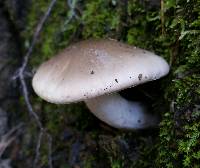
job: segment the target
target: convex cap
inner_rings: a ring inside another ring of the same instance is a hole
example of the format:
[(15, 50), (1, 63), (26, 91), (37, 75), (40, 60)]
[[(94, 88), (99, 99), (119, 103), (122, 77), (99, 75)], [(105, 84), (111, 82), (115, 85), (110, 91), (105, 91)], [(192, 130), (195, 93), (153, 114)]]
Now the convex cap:
[(134, 86), (150, 81), (155, 80), (165, 75), (169, 72), (169, 67), (167, 63), (163, 58), (158, 56), (151, 52), (110, 39), (105, 39), (97, 40), (91, 39), (72, 44), (60, 53), (40, 66), (35, 75), (32, 82), (35, 92), (46, 101), (59, 104), (62, 103), (67, 103), (80, 101), (91, 98), (125, 89), (126, 88)]

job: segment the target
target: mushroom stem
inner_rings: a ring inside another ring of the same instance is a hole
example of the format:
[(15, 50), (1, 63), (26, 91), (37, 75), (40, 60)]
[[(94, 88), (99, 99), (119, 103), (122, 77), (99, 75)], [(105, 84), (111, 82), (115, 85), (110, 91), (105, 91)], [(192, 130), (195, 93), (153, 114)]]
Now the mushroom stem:
[(117, 93), (106, 95), (101, 96), (91, 99), (85, 100), (85, 102), (87, 106), (95, 116), (109, 125), (115, 127), (115, 128), (130, 129), (143, 129), (143, 128), (156, 126), (158, 123), (158, 117), (151, 115), (147, 113), (145, 108), (141, 103), (129, 101), (125, 99)]

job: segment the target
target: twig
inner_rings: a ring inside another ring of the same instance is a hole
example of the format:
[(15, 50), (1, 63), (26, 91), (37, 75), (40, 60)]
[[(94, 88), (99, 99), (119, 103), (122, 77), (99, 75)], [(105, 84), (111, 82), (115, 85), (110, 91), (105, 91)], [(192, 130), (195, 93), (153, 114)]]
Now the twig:
[(37, 167), (36, 166), (39, 160), (40, 155), (40, 151), (41, 143), (44, 132), (42, 131), (39, 133), (38, 140), (36, 148), (36, 155), (34, 160), (33, 167)]
[(10, 159), (6, 159), (2, 160), (0, 158), (0, 168), (11, 168), (10, 162), (12, 161)]
[(68, 14), (68, 18), (64, 23), (62, 28), (64, 32), (66, 29), (66, 27), (71, 21), (74, 17), (77, 19), (79, 19), (79, 17), (76, 13), (75, 11), (77, 2), (79, 1), (77, 0), (67, 0), (67, 5), (69, 6), (70, 10)]
[[(40, 130), (36, 147), (36, 151), (33, 167), (37, 167), (37, 164), (39, 160), (40, 154), (41, 142), (44, 135), (47, 137), (48, 143), (48, 162), (49, 168), (53, 168), (52, 159), (52, 138), (51, 136), (46, 130), (43, 126), (38, 115), (37, 114), (34, 110), (31, 104), (29, 97), (29, 93), (27, 87), (27, 85), (25, 79), (27, 75), (27, 72), (25, 71), (28, 64), (29, 59), (32, 53), (36, 43), (39, 35), (42, 29), (44, 24), (48, 18), (51, 12), (51, 11), (55, 4), (57, 0), (52, 0), (49, 5), (47, 10), (42, 18), (38, 24), (35, 31), (33, 35), (33, 38), (31, 44), (23, 58), (24, 58), (21, 67), (20, 67), (12, 78), (12, 80), (14, 80), (19, 79), (19, 80), (21, 84), (23, 97), (24, 97), (26, 106), (27, 106), (29, 114), (35, 119), (36, 124)], [(70, 8), (70, 15), (69, 15), (67, 20), (66, 20), (64, 25), (67, 26), (70, 21), (75, 17), (77, 19), (78, 17), (75, 12), (75, 7), (78, 0), (68, 0), (68, 5)]]
[(45, 22), (49, 16), (51, 11), (57, 0), (52, 0), (51, 3), (50, 3), (48, 8), (41, 20), (37, 26), (35, 31), (34, 34), (32, 42), (26, 54), (25, 54), (23, 63), (20, 69), (19, 74), (23, 74), (28, 63), (29, 58), (32, 52), (36, 42), (41, 31)]
[(165, 20), (164, 22), (164, 0), (161, 0), (161, 10), (160, 8), (161, 12), (160, 10), (161, 23), (162, 35), (164, 35), (165, 31), (164, 24)]
[(52, 155), (51, 157), (52, 151), (52, 138), (50, 134), (47, 134), (48, 142), (48, 151), (49, 149), (48, 154), (48, 160), (49, 168), (53, 168), (52, 159)]
[(13, 128), (1, 138), (0, 143), (0, 158), (1, 158), (3, 154), (6, 149), (16, 138), (20, 133), (20, 131), (23, 125), (21, 122), (20, 124)]
[[(37, 41), (39, 35), (42, 29), (45, 22), (49, 16), (51, 12), (51, 11), (55, 4), (57, 0), (52, 0), (48, 7), (48, 8), (41, 20), (37, 26), (33, 36), (33, 38), (30, 46), (24, 57), (23, 62), (21, 66), (18, 70), (16, 74), (13, 78), (14, 79), (19, 79), (19, 80), (21, 84), (23, 97), (24, 97), (26, 105), (31, 116), (35, 119), (36, 123), (40, 130), (40, 131), (37, 144), (36, 147), (36, 151), (34, 163), (34, 167), (36, 167), (36, 165), (39, 159), (40, 154), (40, 150), (41, 142), (43, 134), (47, 134), (49, 138), (51, 135), (47, 133), (40, 120), (39, 117), (35, 111), (34, 111), (29, 99), (27, 86), (25, 80), (26, 73), (25, 70), (27, 66), (29, 59), (32, 53), (34, 47)], [(49, 167), (52, 168), (52, 160), (50, 156), (49, 158)], [(51, 145), (47, 146), (50, 148), (49, 152), (51, 152)], [(51, 154), (49, 154), (47, 155), (51, 156)], [(51, 142), (47, 143), (50, 144), (51, 144)], [(49, 140), (51, 140), (50, 137)]]
[[(40, 156), (40, 151), (42, 138), (44, 134), (44, 133), (42, 130), (39, 134), (38, 139), (36, 150), (36, 154), (34, 162), (33, 167), (37, 167), (37, 164), (39, 160)], [(52, 150), (52, 138), (50, 134), (46, 132), (45, 131), (48, 142), (48, 162), (49, 168), (53, 168), (52, 161), (52, 156), (51, 158)]]
[(28, 96), (28, 92), (26, 82), (25, 82), (23, 74), (20, 74), (19, 79), (20, 77), (20, 82), (22, 86), (23, 95), (25, 100), (25, 102), (29, 112), (34, 118), (36, 122), (38, 127), (39, 127), (41, 131), (44, 130), (44, 129), (38, 115), (35, 113), (33, 109)]

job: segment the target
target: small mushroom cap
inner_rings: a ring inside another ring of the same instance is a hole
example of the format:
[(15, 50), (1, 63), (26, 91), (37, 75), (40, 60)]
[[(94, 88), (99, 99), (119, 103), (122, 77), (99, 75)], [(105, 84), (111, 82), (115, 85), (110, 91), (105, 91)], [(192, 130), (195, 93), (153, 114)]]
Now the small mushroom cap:
[(32, 84), (34, 89), (37, 94), (48, 102), (57, 103), (57, 104), (75, 102), (85, 100), (105, 94), (114, 92), (150, 81), (155, 80), (165, 75), (169, 72), (169, 66), (165, 60), (151, 52), (110, 39), (104, 39), (98, 40), (90, 39), (73, 44), (57, 55), (41, 65), (33, 78)]

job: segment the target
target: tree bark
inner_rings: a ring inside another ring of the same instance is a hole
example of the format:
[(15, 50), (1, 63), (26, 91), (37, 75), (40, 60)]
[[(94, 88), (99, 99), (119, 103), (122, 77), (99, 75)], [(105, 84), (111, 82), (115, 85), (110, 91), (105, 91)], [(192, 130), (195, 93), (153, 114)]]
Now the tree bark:
[(13, 112), (17, 110), (16, 106), (18, 103), (17, 98), (18, 100), (18, 95), (16, 87), (17, 86), (16, 82), (12, 80), (12, 77), (17, 69), (17, 65), (18, 65), (20, 60), (19, 53), (19, 49), (17, 45), (17, 42), (15, 34), (16, 33), (11, 21), (10, 21), (8, 12), (5, 9), (4, 5), (1, 1), (0, 6), (0, 58), (0, 139), (2, 135), (6, 133), (8, 127), (8, 123), (7, 122), (9, 114), (11, 111)]

